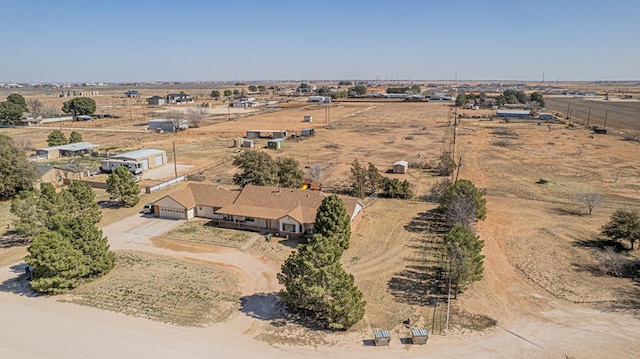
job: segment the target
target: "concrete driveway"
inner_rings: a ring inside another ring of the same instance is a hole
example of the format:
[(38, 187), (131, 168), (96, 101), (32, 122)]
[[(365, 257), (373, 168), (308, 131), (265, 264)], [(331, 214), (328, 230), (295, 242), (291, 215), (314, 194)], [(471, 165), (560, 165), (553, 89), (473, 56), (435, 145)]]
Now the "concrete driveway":
[(152, 215), (146, 214), (147, 215), (136, 214), (136, 215), (106, 226), (102, 229), (104, 234), (108, 239), (112, 250), (134, 249), (139, 250), (151, 245), (149, 239), (153, 237), (159, 236), (175, 228), (186, 221), (182, 220), (157, 218)]

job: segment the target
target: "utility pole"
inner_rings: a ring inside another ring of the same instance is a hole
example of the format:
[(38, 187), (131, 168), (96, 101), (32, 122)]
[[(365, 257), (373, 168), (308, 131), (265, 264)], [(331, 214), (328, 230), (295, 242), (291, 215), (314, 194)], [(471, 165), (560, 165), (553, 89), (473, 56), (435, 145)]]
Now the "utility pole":
[(449, 262), (448, 289), (447, 308), (446, 325), (446, 329), (447, 331), (449, 327), (450, 309), (451, 289), (451, 263)]
[(586, 127), (589, 128), (589, 126), (591, 111), (592, 107), (590, 105), (588, 113), (588, 117)]
[(605, 113), (604, 129), (606, 130), (607, 123), (608, 113), (608, 109)]
[(567, 119), (571, 119), (570, 118), (571, 102), (569, 102), (567, 112)]
[(173, 148), (174, 164), (174, 170), (175, 178), (179, 177), (178, 176), (177, 167), (176, 148), (175, 145), (175, 141), (173, 141), (172, 144), (173, 144)]
[[(455, 148), (456, 144), (457, 124), (457, 110), (456, 108), (454, 115), (453, 134), (453, 138), (451, 152), (451, 158), (454, 163), (455, 163)], [(452, 183), (454, 174), (453, 171), (451, 175)]]
[(462, 157), (463, 156), (460, 156), (456, 172), (455, 182), (456, 181), (458, 180), (460, 168), (463, 166)]

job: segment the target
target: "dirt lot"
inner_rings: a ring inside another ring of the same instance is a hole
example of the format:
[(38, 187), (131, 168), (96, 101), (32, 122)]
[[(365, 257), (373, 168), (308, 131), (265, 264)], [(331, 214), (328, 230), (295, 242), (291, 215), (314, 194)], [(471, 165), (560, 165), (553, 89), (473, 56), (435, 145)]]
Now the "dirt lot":
[[(602, 275), (593, 256), (600, 226), (616, 208), (637, 207), (640, 202), (640, 158), (637, 145), (612, 136), (591, 136), (586, 130), (524, 123), (509, 124), (465, 118), (459, 125), (456, 153), (464, 158), (459, 177), (471, 180), (487, 192), (488, 218), (478, 226), (478, 234), (485, 242), (485, 277), (454, 301), (454, 329), (445, 336), (435, 335), (425, 350), (394, 342), (387, 353), (366, 346), (372, 329), (392, 329), (395, 339), (404, 334), (401, 321), (407, 318), (430, 329), (434, 318), (441, 321), (440, 307), (434, 308), (433, 293), (429, 279), (430, 237), (421, 227), (433, 204), (416, 201), (378, 200), (365, 209), (365, 216), (353, 235), (352, 245), (343, 258), (345, 267), (354, 275), (368, 302), (366, 318), (345, 334), (318, 333), (284, 317), (275, 299), (275, 274), (295, 243), (258, 241), (244, 253), (231, 248), (215, 249), (207, 245), (166, 240), (152, 242), (156, 249), (179, 251), (181, 256), (216, 256), (216, 264), (233, 257), (242, 282), (241, 314), (216, 328), (197, 333), (193, 348), (205, 348), (213, 330), (222, 342), (236, 344), (242, 358), (260, 353), (269, 358), (285, 353), (294, 356), (374, 357), (411, 351), (407, 356), (441, 355), (489, 357), (589, 358), (610, 357), (631, 358), (640, 348), (635, 338), (638, 328), (637, 313), (640, 303), (636, 282)], [(288, 141), (285, 149), (273, 155), (295, 157), (304, 166), (319, 164), (325, 167), (323, 183), (329, 187), (338, 187), (347, 183), (350, 164), (357, 157), (361, 163), (372, 162), (384, 173), (397, 160), (434, 162), (442, 151), (448, 148), (451, 132), (451, 107), (442, 104), (404, 103), (342, 103), (331, 105), (331, 124), (313, 123), (318, 135), (298, 142)], [(324, 109), (313, 106), (266, 113), (169, 136), (155, 135), (143, 140), (144, 146), (166, 148), (175, 140), (187, 164), (197, 166), (233, 156), (228, 138), (219, 135), (253, 129), (298, 129), (310, 125), (300, 122), (305, 113), (324, 120)], [(406, 175), (383, 174), (411, 181), (419, 198), (439, 179), (427, 170), (410, 169)], [(585, 207), (573, 199), (576, 193), (585, 191), (599, 192), (605, 201), (588, 217)], [(235, 169), (225, 166), (206, 173), (207, 180), (223, 183), (228, 182)], [(249, 255), (271, 269), (262, 273), (244, 273), (242, 263)], [(469, 323), (491, 323), (494, 319), (498, 326), (478, 333), (464, 327)], [(263, 286), (250, 285), (262, 275), (269, 279)], [(546, 185), (535, 184), (541, 179), (548, 180)], [(513, 132), (505, 137), (503, 127)], [(161, 337), (165, 327), (155, 333)]]

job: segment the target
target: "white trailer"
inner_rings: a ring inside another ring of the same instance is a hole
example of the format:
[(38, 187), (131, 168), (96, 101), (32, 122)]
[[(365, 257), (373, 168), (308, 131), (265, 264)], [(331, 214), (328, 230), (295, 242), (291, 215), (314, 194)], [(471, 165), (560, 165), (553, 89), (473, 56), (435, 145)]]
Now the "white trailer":
[(130, 172), (136, 175), (143, 174), (143, 164), (139, 162), (134, 161), (111, 159), (106, 159), (101, 162), (101, 171), (104, 172), (111, 173), (117, 168), (121, 166), (127, 167)]

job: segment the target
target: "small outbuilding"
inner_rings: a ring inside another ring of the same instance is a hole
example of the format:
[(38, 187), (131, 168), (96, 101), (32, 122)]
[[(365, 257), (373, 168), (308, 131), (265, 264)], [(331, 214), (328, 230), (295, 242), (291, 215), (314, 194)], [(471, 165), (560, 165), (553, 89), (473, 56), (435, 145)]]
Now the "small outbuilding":
[(241, 145), (242, 148), (254, 148), (255, 144), (253, 140), (249, 139), (243, 139)]
[(315, 135), (315, 131), (314, 128), (305, 128), (300, 131), (300, 135), (304, 137), (314, 136)]
[(304, 122), (313, 122), (313, 116), (304, 116), (303, 121)]
[(408, 168), (408, 162), (406, 161), (398, 161), (393, 164), (393, 173), (401, 174), (405, 174), (407, 172)]
[(185, 130), (189, 128), (188, 121), (185, 119), (153, 119), (148, 122), (148, 129), (156, 131), (172, 131), (172, 132), (180, 130)]
[(550, 113), (541, 113), (538, 115), (538, 119), (543, 120), (550, 120), (554, 118), (554, 115)]
[(88, 142), (78, 142), (65, 145), (56, 146), (44, 148), (36, 150), (36, 154), (39, 156), (43, 156), (47, 159), (53, 159), (58, 158), (62, 156), (82, 156), (91, 153), (92, 149), (99, 146)]
[(412, 342), (413, 344), (422, 345), (426, 344), (428, 340), (429, 334), (427, 330), (422, 328), (420, 329), (411, 329), (411, 334)]
[(374, 330), (374, 341), (376, 346), (388, 346), (390, 342), (391, 338), (391, 335), (389, 331), (385, 330)]
[(331, 103), (331, 97), (327, 96), (309, 96), (308, 98), (308, 102), (316, 103), (320, 104), (324, 104)]
[(157, 106), (161, 106), (165, 104), (165, 98), (160, 96), (156, 96), (158, 95), (147, 98), (147, 103), (148, 105)]
[(285, 146), (285, 139), (283, 138), (276, 138), (267, 141), (267, 146), (269, 149), (278, 150), (283, 149)]

